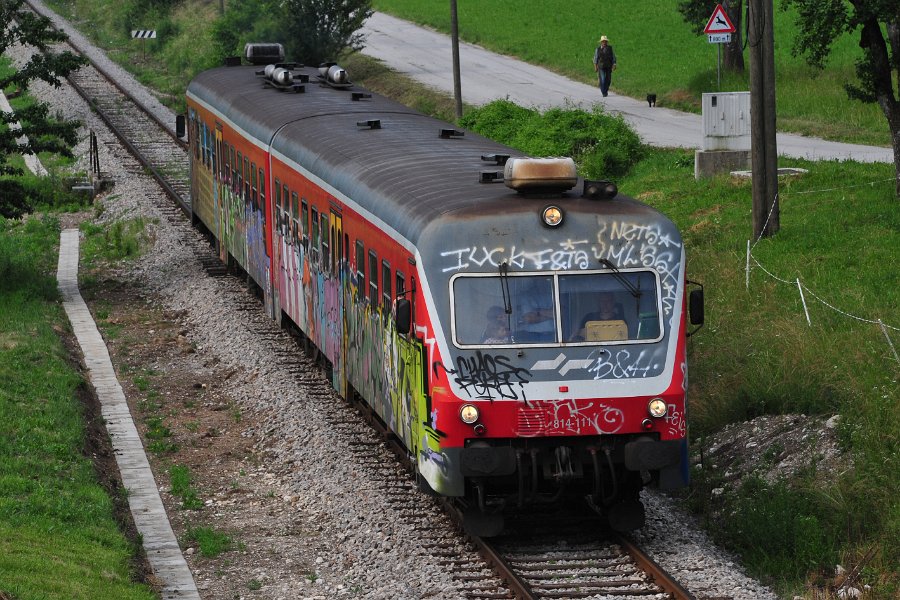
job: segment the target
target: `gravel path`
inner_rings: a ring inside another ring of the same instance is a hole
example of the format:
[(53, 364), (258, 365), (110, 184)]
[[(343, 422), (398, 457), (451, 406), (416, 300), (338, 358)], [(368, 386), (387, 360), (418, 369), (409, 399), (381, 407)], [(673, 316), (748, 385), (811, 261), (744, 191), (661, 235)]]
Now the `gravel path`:
[[(268, 532), (233, 560), (227, 576), (209, 572), (202, 561), (189, 560), (203, 598), (327, 598), (360, 597), (376, 599), (459, 598), (449, 574), (420, 544), (418, 534), (391, 509), (374, 470), (334, 450), (347, 447), (353, 435), (328, 428), (320, 417), (326, 411), (301, 393), (292, 373), (277, 364), (269, 346), (256, 336), (257, 323), (277, 334), (274, 324), (265, 325), (262, 310), (251, 312), (236, 310), (245, 294), (236, 279), (207, 277), (188, 250), (187, 237), (197, 235), (169, 223), (156, 207), (164, 196), (67, 85), (60, 88), (37, 86), (31, 91), (67, 117), (81, 119), (85, 127), (77, 149), (80, 168), (86, 168), (88, 129), (96, 131), (100, 139), (100, 167), (115, 179), (115, 187), (103, 201), (103, 221), (142, 215), (156, 220), (154, 245), (145, 256), (119, 273), (121, 278), (142, 288), (153, 305), (179, 317), (180, 325), (196, 352), (192, 357), (199, 377), (207, 364), (236, 374), (219, 384), (220, 391), (241, 406), (240, 435), (268, 458), (248, 471), (247, 476), (268, 490), (264, 497), (247, 495), (247, 506), (234, 507), (242, 501), (214, 498), (206, 504), (218, 514), (235, 519), (235, 527), (251, 519), (257, 531)], [(745, 576), (733, 557), (714, 546), (693, 521), (664, 496), (647, 493), (648, 523), (636, 537), (658, 562), (699, 598), (763, 599), (776, 597), (765, 586)], [(257, 590), (244, 586), (241, 595), (227, 578), (240, 574), (263, 583)], [(154, 96), (123, 75), (121, 79), (140, 91), (148, 105), (156, 103)], [(160, 105), (162, 119), (174, 123), (174, 116)], [(22, 60), (24, 49), (15, 49), (16, 60)], [(101, 53), (93, 50), (92, 58), (106, 60)], [(375, 452), (389, 463), (385, 450)]]

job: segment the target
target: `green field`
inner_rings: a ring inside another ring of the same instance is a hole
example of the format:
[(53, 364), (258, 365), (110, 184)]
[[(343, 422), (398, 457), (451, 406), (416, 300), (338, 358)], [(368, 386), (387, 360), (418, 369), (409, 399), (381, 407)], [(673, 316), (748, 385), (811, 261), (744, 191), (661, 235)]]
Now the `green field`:
[[(678, 0), (658, 0), (642, 3), (617, 0), (601, 2), (549, 2), (545, 0), (496, 0), (489, 2), (458, 2), (459, 37), (469, 42), (546, 67), (577, 80), (596, 83), (591, 59), (600, 34), (607, 35), (615, 50), (618, 64), (611, 89), (616, 92), (642, 99), (649, 93), (657, 93), (659, 106), (698, 111), (702, 92), (748, 90), (749, 59), (745, 50), (746, 76), (723, 76), (721, 90), (717, 90), (716, 47), (703, 36), (695, 36), (676, 8)], [(777, 112), (779, 129), (843, 141), (888, 146), (891, 142), (885, 117), (877, 106), (848, 100), (842, 84), (855, 78), (853, 63), (859, 54), (858, 39), (846, 34), (837, 42), (826, 72), (819, 74), (801, 59), (790, 56), (796, 29), (792, 13), (781, 11), (776, 1), (775, 20)], [(376, 9), (448, 32), (450, 27), (449, 3), (444, 0), (373, 0)]]

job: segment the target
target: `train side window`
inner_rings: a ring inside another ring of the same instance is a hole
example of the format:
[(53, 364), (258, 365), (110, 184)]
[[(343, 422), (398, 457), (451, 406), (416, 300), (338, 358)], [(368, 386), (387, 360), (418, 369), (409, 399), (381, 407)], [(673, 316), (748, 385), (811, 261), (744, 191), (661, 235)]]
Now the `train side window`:
[(283, 228), (284, 220), (281, 189), (280, 186), (280, 181), (276, 178), (274, 182), (275, 227), (279, 234), (283, 236), (284, 232)]
[(249, 158), (246, 154), (244, 157), (243, 169), (244, 173), (244, 204), (250, 203), (251, 199), (250, 184), (251, 176)]
[(259, 173), (259, 207), (263, 214), (265, 219), (266, 210), (265, 209), (265, 174), (263, 168), (259, 168), (258, 175)]
[(243, 158), (242, 154), (239, 150), (237, 153), (237, 161), (235, 166), (237, 174), (234, 184), (233, 191), (234, 193), (239, 194), (243, 186), (242, 162)]
[(218, 135), (219, 130), (217, 128), (216, 133), (216, 137), (213, 139), (213, 143), (211, 144), (212, 152), (212, 170), (213, 176), (217, 178), (220, 177), (219, 169), (219, 155), (221, 151), (220, 148), (220, 143)]
[(318, 211), (315, 207), (311, 207), (311, 235), (310, 246), (313, 259), (317, 261), (320, 241), (319, 234), (319, 218)]
[(383, 288), (382, 292), (383, 300), (383, 305), (386, 307), (390, 307), (392, 303), (391, 282), (391, 270), (390, 263), (386, 260), (382, 260), (382, 284)]
[(223, 175), (223, 181), (226, 185), (230, 182), (231, 174), (231, 166), (229, 158), (229, 151), (230, 145), (226, 142), (224, 142), (223, 147), (222, 159)]
[(255, 162), (251, 162), (250, 165), (251, 199), (252, 207), (253, 205), (254, 210), (258, 209), (259, 203), (258, 198), (257, 175), (257, 170)]
[(327, 213), (321, 213), (320, 218), (321, 228), (320, 226), (321, 238), (321, 248), (322, 266), (323, 270), (330, 271), (330, 249), (329, 238), (328, 217)]
[(369, 255), (369, 295), (370, 301), (373, 307), (378, 306), (379, 302), (378, 287), (378, 261), (376, 252), (374, 250), (370, 250)]
[(365, 252), (363, 243), (361, 240), (357, 240), (356, 245), (356, 260), (357, 282), (357, 294), (361, 297), (365, 297)]
[(235, 147), (231, 146), (229, 151), (230, 153), (231, 173), (231, 177), (229, 181), (233, 191), (234, 187), (234, 183), (236, 179), (237, 175), (236, 171), (238, 167), (235, 156)]
[(396, 294), (398, 298), (406, 291), (405, 284), (405, 277), (403, 272), (397, 269), (396, 274)]
[[(291, 192), (290, 197), (291, 232), (292, 238), (292, 242), (299, 245), (301, 241), (300, 234), (300, 227), (298, 221), (299, 207), (298, 196), (296, 192)], [(287, 189), (285, 185), (285, 197), (287, 197)]]
[(300, 221), (302, 228), (302, 232), (303, 240), (307, 240), (309, 236), (309, 225), (308, 221), (309, 217), (308, 213), (309, 213), (308, 203), (306, 199), (302, 199), (301, 206), (301, 216)]

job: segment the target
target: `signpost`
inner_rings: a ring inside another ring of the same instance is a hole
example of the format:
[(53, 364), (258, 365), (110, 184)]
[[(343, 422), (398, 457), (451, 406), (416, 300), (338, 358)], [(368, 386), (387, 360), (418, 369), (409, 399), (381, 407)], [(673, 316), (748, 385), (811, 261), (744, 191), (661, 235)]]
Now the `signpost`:
[(721, 4), (717, 4), (703, 31), (708, 37), (708, 42), (718, 44), (717, 49), (717, 86), (720, 90), (721, 54), (721, 44), (731, 42), (731, 35), (736, 29)]
[(146, 61), (146, 39), (155, 39), (157, 36), (157, 32), (154, 30), (132, 30), (131, 35), (132, 39), (142, 39), (142, 53), (144, 61)]

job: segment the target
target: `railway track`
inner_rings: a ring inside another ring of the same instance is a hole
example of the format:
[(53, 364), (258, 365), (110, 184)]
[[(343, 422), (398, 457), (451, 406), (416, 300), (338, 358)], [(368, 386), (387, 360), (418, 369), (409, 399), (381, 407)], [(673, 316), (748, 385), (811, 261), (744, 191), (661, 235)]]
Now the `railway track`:
[[(347, 445), (355, 463), (377, 482), (392, 511), (419, 534), (421, 557), (436, 561), (452, 573), (460, 592), (470, 600), (593, 598), (687, 599), (692, 597), (627, 539), (614, 537), (603, 529), (601, 519), (585, 507), (564, 513), (525, 513), (509, 516), (503, 536), (488, 540), (464, 534), (459, 509), (447, 500), (428, 501), (409, 476), (412, 469), (407, 452), (365, 405), (342, 403), (325, 378), (314, 353), (310, 357), (297, 352), (297, 340), (308, 350), (311, 345), (296, 331), (293, 337), (271, 322), (246, 290), (225, 284), (238, 294), (237, 307), (244, 315), (244, 324), (263, 344), (302, 392), (324, 411), (324, 422), (351, 442)], [(69, 78), (72, 85), (136, 159), (153, 175), (173, 203), (159, 207), (169, 222), (194, 234), (186, 236), (207, 276), (221, 277), (229, 272), (190, 224), (189, 154), (185, 144), (172, 130), (101, 68), (91, 63)], [(391, 450), (398, 460), (390, 460), (384, 448)], [(371, 426), (362, 422), (357, 413), (362, 413)], [(84, 54), (76, 45), (70, 44), (75, 53)]]

